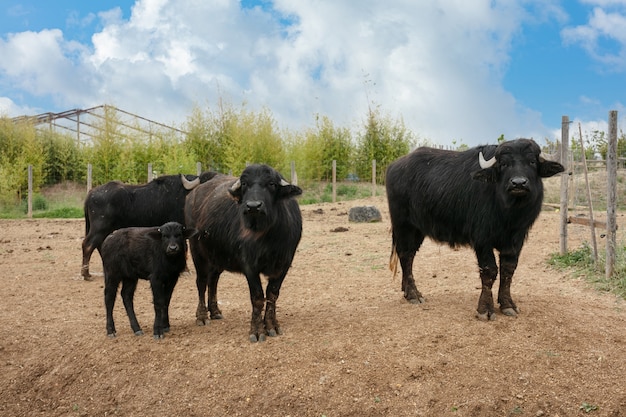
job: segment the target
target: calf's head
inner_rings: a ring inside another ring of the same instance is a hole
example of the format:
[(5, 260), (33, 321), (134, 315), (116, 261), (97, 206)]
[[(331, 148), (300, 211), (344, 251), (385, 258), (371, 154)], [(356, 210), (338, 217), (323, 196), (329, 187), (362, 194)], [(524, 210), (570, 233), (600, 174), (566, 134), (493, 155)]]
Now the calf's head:
[(289, 183), (274, 169), (266, 165), (249, 165), (242, 173), (239, 179), (229, 188), (229, 192), (238, 203), (245, 227), (253, 231), (260, 232), (264, 231), (274, 223), (276, 218), (275, 205), (283, 200), (299, 195), (303, 192), (299, 187)]
[(168, 222), (156, 229), (148, 232), (148, 236), (153, 239), (161, 242), (161, 247), (164, 253), (168, 256), (175, 256), (185, 252), (186, 250), (186, 244), (185, 240), (197, 234), (197, 230), (192, 228), (188, 229), (176, 222)]
[(532, 139), (519, 139), (502, 143), (496, 149), (495, 155), (486, 161), (481, 151), (479, 159), (480, 170), (472, 174), (474, 179), (497, 184), (499, 197), (508, 201), (517, 200), (529, 197), (542, 197), (543, 189), (541, 178), (549, 177), (564, 171), (564, 167), (560, 163), (547, 160), (542, 157), (540, 148)]

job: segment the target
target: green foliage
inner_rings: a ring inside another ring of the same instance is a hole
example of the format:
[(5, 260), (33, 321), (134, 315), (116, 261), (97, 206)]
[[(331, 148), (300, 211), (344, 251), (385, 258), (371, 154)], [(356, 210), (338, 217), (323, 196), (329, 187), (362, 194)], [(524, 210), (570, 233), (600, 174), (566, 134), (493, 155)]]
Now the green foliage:
[[(92, 137), (92, 146), (88, 148), (87, 157), (87, 161), (91, 163), (93, 167), (93, 186), (99, 185), (115, 179), (122, 179), (117, 175), (124, 174), (126, 168), (129, 164), (128, 158), (129, 148), (132, 147), (132, 140), (129, 140), (122, 135), (119, 121), (114, 111), (111, 107), (106, 107), (104, 116), (96, 126), (98, 134)], [(125, 156), (124, 163), (121, 163), (123, 153)]]
[(37, 139), (36, 131), (33, 126), (27, 123), (15, 123), (10, 119), (3, 116), (0, 120), (0, 206), (19, 204), (22, 196), (26, 194), (28, 187), (28, 164), (32, 165), (33, 179), (33, 187), (36, 192), (43, 182), (44, 174), (43, 166), (45, 159), (43, 148)]
[(573, 270), (574, 275), (582, 277), (595, 286), (598, 290), (611, 292), (621, 297), (626, 299), (626, 246), (618, 247), (616, 251), (616, 259), (614, 275), (609, 278), (606, 277), (604, 267), (606, 260), (604, 252), (599, 251), (597, 265), (594, 261), (591, 246), (585, 241), (579, 248), (562, 255), (558, 253), (551, 254), (548, 260), (548, 264), (558, 269), (568, 269)]
[(84, 218), (84, 212), (82, 208), (78, 207), (62, 207), (38, 213), (33, 213), (33, 218)]
[(307, 179), (315, 181), (328, 181), (332, 180), (332, 165), (333, 159), (336, 163), (336, 175), (337, 179), (345, 179), (352, 168), (351, 157), (354, 151), (351, 135), (350, 131), (346, 128), (337, 128), (328, 117), (316, 115), (316, 126), (305, 131), (303, 143), (297, 145), (302, 151), (303, 160), (302, 165), (305, 169), (301, 171)]
[(583, 402), (583, 404), (578, 408), (581, 410), (585, 412), (585, 413), (589, 413), (593, 411), (596, 411), (600, 408), (597, 406), (592, 404), (586, 403), (588, 402)]
[(48, 185), (68, 181), (77, 181), (83, 179), (85, 175), (85, 165), (80, 147), (75, 139), (67, 135), (62, 135), (50, 130), (45, 130), (37, 135), (39, 141), (42, 147), (45, 158), (43, 165), (43, 169), (45, 174), (44, 184)]
[(364, 131), (360, 134), (358, 148), (356, 154), (356, 171), (358, 176), (362, 178), (371, 178), (372, 166), (372, 160), (376, 160), (376, 179), (377, 183), (384, 183), (384, 179), (387, 166), (393, 161), (399, 157), (409, 152), (416, 142), (415, 137), (405, 126), (402, 119), (394, 120), (387, 116), (382, 116), (378, 109), (375, 110), (369, 109), (367, 120), (364, 127)]

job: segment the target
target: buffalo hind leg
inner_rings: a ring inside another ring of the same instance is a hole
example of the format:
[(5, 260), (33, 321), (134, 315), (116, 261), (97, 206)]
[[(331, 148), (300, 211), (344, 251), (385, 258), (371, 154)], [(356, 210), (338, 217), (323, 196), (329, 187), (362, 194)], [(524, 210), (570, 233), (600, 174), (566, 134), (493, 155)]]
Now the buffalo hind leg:
[[(220, 275), (222, 271), (218, 270), (207, 264), (204, 259), (196, 263), (194, 259), (197, 275), (196, 282), (198, 293), (198, 304), (196, 312), (196, 324), (200, 326), (207, 325), (209, 318), (209, 310), (211, 315), (211, 319), (222, 319), (221, 312), (217, 306), (216, 292), (217, 284)], [(206, 295), (208, 289), (208, 304), (209, 308), (207, 308)]]
[(412, 304), (418, 304), (426, 302), (424, 297), (416, 287), (415, 280), (413, 274), (413, 264), (415, 255), (424, 240), (424, 236), (416, 229), (408, 225), (402, 225), (393, 229), (393, 239), (395, 243), (394, 248), (399, 258), (402, 271), (402, 284), (401, 288), (405, 299)]
[(124, 306), (128, 316), (132, 330), (136, 336), (140, 336), (144, 334), (139, 324), (135, 314), (134, 307), (134, 294), (138, 283), (138, 279), (125, 279), (122, 283), (122, 287), (121, 294)]
[(476, 317), (480, 320), (487, 321), (496, 319), (492, 290), (493, 284), (497, 276), (497, 267), (492, 248), (476, 248), (476, 252), (479, 268), (482, 287), (477, 309)]
[(501, 311), (504, 315), (516, 317), (520, 313), (520, 309), (516, 305), (511, 297), (510, 288), (512, 278), (517, 266), (519, 255), (514, 253), (504, 253), (500, 252), (500, 280), (498, 296), (498, 301)]

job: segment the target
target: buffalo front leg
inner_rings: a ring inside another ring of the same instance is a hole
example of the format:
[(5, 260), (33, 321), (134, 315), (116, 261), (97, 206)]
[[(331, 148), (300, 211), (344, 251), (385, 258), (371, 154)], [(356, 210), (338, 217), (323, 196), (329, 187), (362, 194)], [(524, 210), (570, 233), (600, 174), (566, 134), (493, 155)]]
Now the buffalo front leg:
[(217, 298), (217, 292), (218, 282), (222, 271), (214, 271), (209, 274), (208, 285), (208, 310), (210, 314), (210, 318), (213, 320), (218, 320), (223, 318), (223, 314), (219, 308)]
[(249, 342), (265, 341), (266, 337), (264, 320), (263, 319), (263, 309), (265, 305), (264, 295), (259, 273), (247, 273), (246, 276), (248, 282), (252, 307), (252, 312), (249, 336)]
[(510, 289), (512, 278), (518, 263), (519, 254), (515, 253), (504, 253), (500, 252), (500, 280), (498, 296), (498, 301), (501, 311), (504, 315), (516, 317), (520, 313), (520, 309), (515, 304), (511, 296)]
[(283, 334), (276, 316), (276, 303), (279, 296), (280, 288), (286, 275), (286, 271), (277, 278), (269, 280), (266, 291), (266, 301), (264, 322), (265, 324), (265, 330), (268, 336), (273, 337)]
[(493, 283), (494, 283), (497, 276), (497, 267), (492, 248), (486, 248), (480, 249), (476, 248), (476, 252), (478, 260), (481, 283), (481, 293), (479, 299), (476, 316), (480, 320), (487, 321), (496, 319), (492, 290)]

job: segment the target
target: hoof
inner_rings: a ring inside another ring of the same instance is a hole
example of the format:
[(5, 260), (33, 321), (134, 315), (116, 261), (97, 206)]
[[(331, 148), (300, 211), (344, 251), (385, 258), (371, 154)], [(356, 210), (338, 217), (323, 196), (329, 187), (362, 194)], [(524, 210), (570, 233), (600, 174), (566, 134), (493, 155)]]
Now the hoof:
[(137, 330), (139, 331), (135, 331), (134, 334), (136, 336), (140, 336), (144, 335), (144, 332), (141, 330)]
[(211, 319), (214, 320), (219, 320), (223, 319), (223, 315), (221, 313), (217, 313), (215, 314), (211, 314)]
[(423, 297), (419, 297), (417, 298), (407, 299), (407, 301), (411, 304), (421, 304), (425, 303), (425, 299)]
[(505, 309), (501, 309), (501, 311), (504, 315), (512, 317), (517, 317), (518, 313), (520, 313), (520, 310), (517, 308), (503, 308)]
[(270, 337), (276, 337), (277, 335), (277, 333), (275, 329), (272, 329), (268, 331), (267, 334)]
[(164, 327), (163, 330), (164, 333), (169, 333), (170, 331), (170, 327), (168, 326), (169, 327)]
[(93, 277), (90, 275), (86, 276), (83, 276), (83, 280), (89, 282), (93, 281)]
[(497, 314), (488, 312), (482, 313), (476, 312), (475, 316), (478, 320), (483, 321), (492, 321), (496, 320), (496, 315)]
[(163, 334), (159, 335), (158, 334), (154, 334), (153, 337), (156, 340), (160, 340), (164, 339), (164, 335)]
[(207, 324), (208, 318), (197, 318), (196, 321), (196, 325), (199, 326), (205, 326)]
[(116, 333), (114, 332), (110, 333), (109, 334), (108, 332), (107, 337), (112, 339), (115, 338), (116, 338)]
[(252, 343), (260, 342), (264, 342), (266, 339), (266, 335), (263, 333), (257, 336), (256, 334), (250, 334), (249, 337), (249, 341)]

